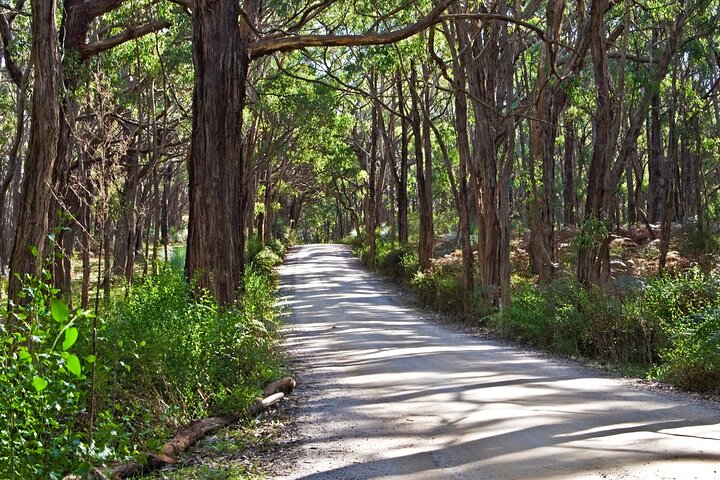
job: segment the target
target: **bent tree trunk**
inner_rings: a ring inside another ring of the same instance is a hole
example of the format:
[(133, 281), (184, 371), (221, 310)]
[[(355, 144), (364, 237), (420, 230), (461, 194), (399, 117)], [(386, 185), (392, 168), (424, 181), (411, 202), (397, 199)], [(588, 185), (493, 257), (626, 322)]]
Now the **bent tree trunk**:
[(241, 186), (243, 166), (242, 131), (242, 114), (245, 102), (247, 69), (249, 61), (244, 40), (238, 27), (239, 9), (237, 0), (196, 0), (193, 12), (193, 58), (196, 75), (194, 84), (192, 143), (188, 168), (190, 187), (190, 211), (186, 271), (198, 289), (208, 289), (222, 304), (235, 301), (237, 288), (241, 282), (244, 264), (243, 252), (244, 242)]
[[(43, 249), (48, 228), (48, 213), (51, 197), (52, 171), (56, 155), (60, 124), (59, 94), (60, 74), (60, 60), (56, 20), (56, 0), (33, 0), (32, 5), (32, 34), (33, 38), (32, 53), (35, 75), (29, 148), (25, 163), (25, 172), (23, 181), (18, 223), (10, 263), (8, 297), (10, 301), (18, 302), (22, 276), (26, 274), (39, 274), (43, 255)], [(15, 274), (19, 274), (20, 278), (16, 278)]]

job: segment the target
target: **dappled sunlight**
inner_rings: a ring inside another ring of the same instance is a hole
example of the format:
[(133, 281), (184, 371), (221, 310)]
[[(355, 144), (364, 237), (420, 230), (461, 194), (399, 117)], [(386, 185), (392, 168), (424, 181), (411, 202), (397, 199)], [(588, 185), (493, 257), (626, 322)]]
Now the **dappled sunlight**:
[(286, 343), (304, 372), (300, 378), (301, 414), (298, 420), (301, 431), (310, 432), (301, 444), (307, 459), (290, 478), (327, 479), (547, 478), (680, 478), (715, 478), (720, 460), (720, 416), (703, 408), (677, 403), (671, 398), (627, 388), (609, 376), (540, 357), (497, 342), (479, 340), (425, 321), (387, 292), (382, 283), (362, 269), (346, 248), (315, 244), (294, 251), (281, 271), (283, 300), (293, 309), (285, 331)]

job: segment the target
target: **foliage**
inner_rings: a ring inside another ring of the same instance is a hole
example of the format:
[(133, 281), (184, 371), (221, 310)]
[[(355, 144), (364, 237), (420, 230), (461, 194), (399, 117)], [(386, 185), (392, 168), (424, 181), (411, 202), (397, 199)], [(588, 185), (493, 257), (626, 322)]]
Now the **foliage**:
[(720, 388), (720, 307), (714, 306), (684, 318), (670, 326), (665, 327), (670, 339), (669, 345), (662, 353), (663, 364), (654, 373), (657, 377), (674, 383), (685, 389), (703, 392)]
[(462, 263), (455, 261), (449, 255), (433, 262), (431, 268), (424, 272), (417, 272), (411, 280), (411, 284), (418, 294), (421, 301), (431, 307), (458, 314), (462, 313)]
[(60, 478), (69, 471), (73, 471), (81, 465), (84, 457), (98, 454), (87, 441), (83, 429), (86, 416), (87, 392), (86, 367), (96, 359), (89, 355), (81, 359), (75, 351), (79, 333), (79, 327), (91, 314), (81, 311), (71, 313), (66, 304), (57, 298), (58, 291), (51, 288), (42, 280), (30, 278), (24, 282), (22, 293), (24, 305), (14, 305), (4, 316), (7, 322), (0, 322), (0, 398), (4, 399), (0, 405), (0, 478)]
[(703, 255), (714, 255), (720, 253), (720, 240), (716, 232), (700, 229), (696, 223), (690, 223), (683, 226), (681, 235), (678, 243), (678, 250), (681, 254), (697, 258)]
[(272, 286), (258, 270), (249, 267), (245, 275), (244, 308), (219, 307), (208, 294), (194, 298), (180, 271), (164, 267), (157, 277), (146, 279), (132, 297), (118, 305), (115, 319), (104, 325), (103, 337), (107, 338), (101, 355), (107, 359), (106, 381), (115, 383), (115, 394), (127, 397), (128, 404), (141, 402), (157, 416), (164, 416), (183, 423), (211, 412), (238, 411), (251, 400), (258, 387), (275, 373), (267, 360), (273, 357), (275, 325), (273, 308), (274, 300)]
[(384, 274), (397, 278), (408, 279), (412, 277), (419, 267), (419, 262), (417, 254), (411, 246), (407, 245), (402, 245), (396, 242), (388, 241), (379, 241), (377, 244), (376, 254), (377, 258), (377, 268)]
[[(263, 266), (280, 259), (270, 248), (263, 248), (245, 273), (242, 307), (221, 307), (208, 295), (194, 296), (180, 269), (164, 263), (158, 274), (137, 282), (131, 296), (116, 303), (98, 320), (83, 310), (72, 313), (57, 297), (59, 292), (47, 285), (48, 278), (26, 281), (22, 290), (26, 306), (14, 306), (0, 325), (0, 396), (12, 401), (0, 402), (0, 478), (59, 478), (71, 471), (85, 472), (89, 466), (158, 448), (173, 427), (205, 415), (242, 412), (259, 393), (262, 385), (281, 374), (275, 346), (277, 335), (274, 283)], [(92, 354), (92, 322), (98, 325), (96, 356)], [(92, 438), (88, 432), (91, 412), (95, 411)]]
[(720, 333), (720, 326), (717, 309), (720, 292), (720, 276), (716, 273), (704, 273), (696, 268), (674, 277), (662, 276), (651, 282), (645, 290), (638, 309), (646, 322), (652, 322), (657, 331), (655, 343), (662, 362), (652, 373), (654, 377), (672, 382), (684, 388), (703, 391), (720, 387), (718, 348), (717, 340)]
[(556, 282), (546, 288), (524, 283), (513, 289), (511, 302), (505, 309), (492, 316), (489, 323), (491, 328), (507, 337), (559, 353), (592, 357), (618, 365), (652, 365), (658, 361), (662, 363), (652, 371), (652, 376), (692, 390), (706, 391), (720, 387), (720, 325), (717, 299), (720, 292), (720, 278), (715, 274), (704, 274), (696, 269), (675, 277), (664, 276), (653, 280), (643, 289), (635, 293), (627, 291), (608, 292), (599, 288), (586, 288), (570, 282)]

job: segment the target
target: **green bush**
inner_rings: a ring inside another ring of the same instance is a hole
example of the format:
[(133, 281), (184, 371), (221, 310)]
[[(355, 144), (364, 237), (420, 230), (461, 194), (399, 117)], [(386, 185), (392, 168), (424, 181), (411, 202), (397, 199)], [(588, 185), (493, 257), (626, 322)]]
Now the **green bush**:
[[(80, 311), (73, 313), (56, 296), (59, 292), (49, 286), (50, 276), (24, 282), (22, 293), (24, 306), (12, 306), (10, 312), (0, 312), (0, 399), (0, 438), (0, 479), (61, 478), (69, 472), (86, 473), (91, 465), (133, 456), (140, 451), (156, 450), (176, 426), (206, 415), (243, 412), (265, 383), (283, 373), (276, 352), (277, 331), (274, 281), (268, 273), (281, 259), (268, 247), (262, 248), (246, 269), (240, 307), (221, 307), (208, 295), (196, 295), (188, 285), (180, 268), (165, 262), (158, 273), (136, 283), (131, 295), (108, 307), (101, 319)], [(93, 341), (94, 326), (98, 333)]]
[(676, 276), (662, 276), (650, 282), (636, 308), (643, 320), (655, 334), (654, 346), (662, 363), (653, 371), (653, 376), (659, 379), (671, 382), (683, 388), (704, 391), (719, 387), (720, 368), (717, 349), (720, 327), (717, 310), (720, 291), (720, 276), (715, 273), (704, 273), (697, 269), (693, 269)]
[(400, 278), (410, 280), (419, 267), (419, 261), (416, 253), (413, 248), (408, 245), (402, 245), (396, 242), (386, 242), (382, 241), (377, 243), (377, 269), (384, 274), (396, 278)]
[(720, 239), (716, 232), (699, 229), (697, 223), (691, 223), (683, 225), (677, 247), (680, 253), (687, 256), (698, 257), (704, 254), (714, 255), (720, 253)]
[(270, 248), (266, 246), (261, 249), (250, 261), (249, 266), (260, 273), (275, 281), (277, 280), (277, 274), (275, 267), (282, 263), (282, 258)]
[(80, 331), (78, 327), (90, 316), (85, 312), (71, 313), (63, 302), (57, 299), (57, 291), (49, 287), (45, 281), (30, 279), (25, 282), (21, 295), (25, 306), (13, 306), (0, 320), (0, 423), (0, 478), (18, 479), (35, 478), (62, 478), (66, 472), (78, 470), (85, 458), (96, 457), (98, 453), (86, 439), (87, 367), (96, 360), (88, 355), (84, 359), (75, 352)]
[(427, 272), (416, 272), (411, 282), (422, 302), (431, 307), (457, 314), (463, 314), (462, 289), (462, 264), (451, 258), (444, 258), (435, 261)]
[(670, 346), (661, 353), (663, 364), (654, 372), (658, 377), (676, 384), (685, 389), (705, 392), (720, 389), (720, 307), (713, 307), (696, 314), (691, 315), (675, 323), (668, 331), (670, 338)]
[(586, 289), (575, 282), (559, 281), (545, 287), (524, 284), (513, 289), (509, 305), (492, 317), (491, 327), (507, 337), (563, 354), (588, 356), (620, 364), (645, 363), (645, 332), (640, 318), (628, 316), (623, 299), (598, 288)]
[(105, 349), (103, 353), (110, 366), (105, 373), (116, 386), (118, 395), (129, 396), (127, 404), (140, 403), (153, 410), (153, 417), (163, 416), (184, 422), (212, 413), (242, 410), (261, 384), (273, 375), (272, 361), (275, 338), (274, 291), (263, 272), (251, 267), (246, 270), (243, 308), (220, 307), (208, 296), (193, 298), (181, 272), (165, 267), (157, 277), (147, 279), (129, 299), (118, 305), (115, 318), (104, 325)]
[(275, 253), (278, 257), (283, 258), (285, 257), (286, 249), (286, 245), (281, 241), (277, 239), (273, 239), (267, 243), (267, 247)]
[(262, 241), (257, 235), (252, 235), (247, 241), (245, 252), (245, 259), (248, 261), (252, 261), (256, 255), (262, 251), (265, 247)]

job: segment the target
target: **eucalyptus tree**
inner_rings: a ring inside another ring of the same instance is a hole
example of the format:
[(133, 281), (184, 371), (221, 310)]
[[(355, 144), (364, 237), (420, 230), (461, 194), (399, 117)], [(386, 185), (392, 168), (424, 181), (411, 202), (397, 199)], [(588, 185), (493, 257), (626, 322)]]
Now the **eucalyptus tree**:
[[(590, 50), (592, 55), (594, 83), (597, 89), (594, 119), (594, 148), (589, 168), (583, 227), (578, 255), (577, 272), (579, 282), (588, 285), (601, 283), (609, 279), (609, 245), (608, 216), (628, 160), (635, 148), (653, 99), (668, 71), (672, 61), (682, 48), (685, 29), (689, 19), (707, 7), (707, 1), (683, 1), (663, 9), (664, 18), (653, 18), (656, 29), (663, 29), (662, 34), (658, 34), (657, 41), (660, 47), (649, 63), (646, 85), (636, 107), (628, 111), (625, 106), (626, 62), (633, 60), (624, 48), (615, 56), (609, 49), (612, 34), (608, 25), (608, 17), (613, 11), (611, 3), (604, 0), (592, 2), (589, 17)], [(630, 4), (626, 3), (621, 13), (622, 29), (630, 29)], [(611, 67), (613, 57), (617, 58), (618, 66), (614, 71), (619, 72), (614, 80)], [(666, 181), (664, 191), (668, 191), (669, 174), (665, 174)], [(668, 237), (660, 245), (667, 251)]]
[(0, 42), (2, 49), (1, 74), (8, 77), (10, 81), (0, 83), (0, 96), (2, 103), (2, 109), (5, 113), (2, 117), (2, 132), (8, 132), (0, 143), (2, 162), (0, 170), (0, 274), (4, 275), (12, 246), (11, 238), (16, 226), (16, 213), (17, 207), (12, 200), (17, 199), (21, 176), (21, 162), (22, 148), (26, 141), (26, 103), (29, 84), (29, 53), (16, 46), (27, 43), (26, 32), (29, 26), (28, 19), (22, 14), (25, 0), (18, 0), (13, 7), (6, 6), (0, 16)]
[[(348, 46), (392, 43), (407, 38), (431, 25), (454, 0), (443, 0), (409, 24), (384, 28), (378, 25), (368, 31), (355, 33), (342, 23), (343, 15), (336, 15), (335, 19), (323, 18), (323, 14), (331, 11), (340, 12), (348, 5), (339, 1), (312, 3), (298, 8), (294, 2), (275, 1), (264, 4), (258, 0), (245, 0), (241, 6), (236, 0), (175, 0), (193, 12), (193, 55), (196, 74), (193, 107), (193, 130), (189, 165), (190, 183), (190, 213), (186, 267), (188, 276), (194, 278), (199, 288), (207, 289), (222, 303), (234, 301), (243, 273), (244, 217), (243, 192), (239, 191), (245, 169), (243, 154), (243, 112), (247, 99), (247, 77), (251, 62), (272, 54), (316, 46)], [(377, 17), (396, 11), (393, 5)], [(415, 2), (419, 8), (426, 2)], [(353, 33), (337, 34), (338, 30)]]
[[(464, 92), (472, 108), (472, 131), (457, 130), (461, 134), (471, 135), (473, 148), (471, 178), (472, 188), (478, 201), (477, 209), (479, 230), (478, 251), (479, 281), (493, 291), (488, 300), (503, 306), (508, 302), (510, 282), (510, 179), (514, 163), (515, 141), (515, 126), (524, 113), (514, 81), (516, 60), (529, 48), (537, 34), (536, 28), (522, 19), (533, 15), (540, 4), (534, 3), (525, 6), (525, 10), (516, 14), (514, 7), (504, 0), (496, 0), (485, 9), (477, 5), (456, 6), (449, 17), (453, 18), (452, 31), (449, 39), (455, 46), (452, 51), (457, 52), (456, 86), (468, 85)], [(463, 114), (463, 106), (458, 111)]]
[(24, 164), (24, 175), (18, 221), (10, 262), (10, 273), (8, 295), (11, 301), (18, 301), (23, 275), (39, 273), (48, 227), (53, 184), (62, 179), (67, 169), (71, 126), (68, 119), (70, 109), (69, 96), (61, 94), (63, 83), (68, 90), (72, 90), (77, 83), (76, 70), (87, 59), (128, 41), (167, 26), (167, 21), (153, 20), (139, 26), (128, 26), (109, 36), (88, 41), (93, 21), (122, 6), (125, 0), (101, 0), (90, 3), (79, 0), (63, 0), (61, 31), (57, 28), (57, 4), (55, 0), (38, 0), (30, 2), (32, 33), (32, 56), (35, 75), (33, 86), (33, 98), (28, 151)]

